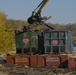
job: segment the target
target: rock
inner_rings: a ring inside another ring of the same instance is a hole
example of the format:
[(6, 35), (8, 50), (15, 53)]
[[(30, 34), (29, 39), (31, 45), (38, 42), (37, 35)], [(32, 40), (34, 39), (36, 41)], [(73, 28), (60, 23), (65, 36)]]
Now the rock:
[(62, 73), (58, 73), (60, 74), (56, 74), (59, 75), (64, 75)]
[(2, 75), (2, 72), (0, 72), (0, 75)]
[(0, 63), (0, 67), (3, 67), (2, 63), (1, 65)]
[(5, 66), (1, 64), (0, 63), (0, 68), (3, 68), (1, 69), (5, 68)]
[(73, 75), (75, 74), (71, 74), (73, 73), (71, 72), (68, 73), (63, 75)]
[(50, 72), (48, 73), (46, 74), (48, 75), (57, 75), (55, 74)]
[(4, 75), (9, 75), (7, 74), (1, 74)]
[(0, 75), (8, 75), (8, 73), (4, 74), (6, 73), (0, 72)]
[(25, 68), (29, 68), (26, 64), (25, 67)]

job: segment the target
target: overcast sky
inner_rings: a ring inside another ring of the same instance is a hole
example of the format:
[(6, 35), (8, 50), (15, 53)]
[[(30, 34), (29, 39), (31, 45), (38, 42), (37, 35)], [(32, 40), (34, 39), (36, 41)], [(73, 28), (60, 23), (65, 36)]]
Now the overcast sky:
[[(42, 9), (42, 16), (48, 16), (46, 17), (51, 16), (53, 17), (49, 20), (47, 21), (50, 22), (55, 24), (56, 23), (60, 23), (60, 24), (64, 23), (65, 24), (72, 23), (76, 23), (76, 0), (49, 0), (49, 1), (46, 6)], [(17, 19), (18, 21), (18, 19), (23, 20), (27, 20), (28, 17), (31, 16), (32, 11), (35, 9), (42, 0), (0, 0), (0, 11), (5, 13), (7, 16), (7, 18)]]

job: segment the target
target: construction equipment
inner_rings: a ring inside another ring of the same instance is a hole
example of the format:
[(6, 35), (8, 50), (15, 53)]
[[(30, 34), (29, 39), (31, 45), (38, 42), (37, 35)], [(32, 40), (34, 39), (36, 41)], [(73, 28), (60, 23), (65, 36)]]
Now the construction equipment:
[[(29, 24), (33, 24), (34, 22), (39, 22), (40, 23), (42, 19), (42, 17), (41, 17), (41, 11), (42, 9), (48, 1), (48, 0), (43, 0), (32, 13), (31, 17), (28, 18), (28, 22)], [(40, 8), (39, 7), (40, 7)], [(39, 9), (38, 8), (39, 8)], [(38, 10), (37, 9), (38, 9)], [(36, 11), (37, 10), (37, 11)]]
[[(49, 0), (43, 0), (32, 13), (31, 17), (28, 18), (28, 22), (29, 24), (38, 25), (44, 25), (52, 29), (55, 29), (51, 27), (46, 24), (45, 21), (51, 18), (51, 16), (47, 17), (43, 17), (41, 16), (41, 12), (42, 8), (46, 5)], [(37, 9), (38, 9), (38, 10), (37, 11)]]
[[(44, 26), (47, 26), (49, 28), (53, 30), (54, 28), (50, 26), (47, 23), (45, 23), (49, 19), (51, 18), (51, 16), (47, 17), (45, 15), (44, 17), (41, 16), (41, 11), (43, 8), (46, 5), (49, 0), (43, 0), (32, 13), (31, 17), (29, 17), (27, 21), (29, 23), (27, 26), (25, 24), (21, 30), (6, 30), (8, 32), (8, 31), (15, 31), (15, 33), (26, 31), (28, 32), (30, 31), (30, 32), (34, 32), (34, 31), (41, 31), (42, 32), (44, 30)], [(43, 25), (45, 25), (43, 26)]]

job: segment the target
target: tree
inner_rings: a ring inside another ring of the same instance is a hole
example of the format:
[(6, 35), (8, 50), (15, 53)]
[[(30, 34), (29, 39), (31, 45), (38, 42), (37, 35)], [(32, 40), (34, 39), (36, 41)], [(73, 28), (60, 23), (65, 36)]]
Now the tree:
[(7, 32), (4, 30), (11, 28), (11, 24), (7, 21), (6, 16), (4, 13), (0, 12), (0, 53), (8, 53), (10, 51), (14, 48), (14, 32)]
[(24, 26), (28, 26), (28, 23), (26, 21), (22, 20), (20, 20), (8, 19), (8, 23), (9, 21), (12, 25), (11, 29), (12, 28), (14, 30), (21, 30)]

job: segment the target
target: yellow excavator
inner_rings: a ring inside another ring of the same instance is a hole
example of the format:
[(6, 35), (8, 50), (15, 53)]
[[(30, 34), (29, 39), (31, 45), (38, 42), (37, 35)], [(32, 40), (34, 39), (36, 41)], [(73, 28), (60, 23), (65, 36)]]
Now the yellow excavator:
[[(47, 18), (48, 17), (42, 17), (41, 15), (41, 11), (45, 5), (46, 5), (49, 0), (43, 0), (32, 13), (31, 17), (29, 17), (27, 21), (29, 24), (36, 25), (44, 25), (52, 29), (55, 29), (51, 27), (46, 24), (45, 21), (51, 18), (51, 16)], [(38, 10), (37, 11), (37, 9), (38, 9)]]
[[(49, 0), (43, 0), (32, 13), (31, 17), (28, 18), (28, 22), (29, 24), (33, 24), (35, 22), (39, 22), (40, 23), (42, 19), (41, 15), (41, 11), (44, 6), (45, 6), (48, 1)], [(37, 9), (38, 9), (38, 10), (37, 11)]]
[[(42, 17), (41, 15), (41, 11), (46, 4), (47, 4), (49, 0), (43, 0), (32, 13), (31, 17), (29, 17), (27, 21), (29, 24), (28, 25), (23, 27), (22, 30), (16, 31), (18, 30), (14, 30), (16, 32), (16, 33), (24, 31), (35, 31), (36, 30), (43, 31), (43, 28), (45, 28), (41, 25), (44, 25), (50, 28), (50, 29), (54, 29), (54, 28), (50, 26), (46, 23), (44, 22), (51, 18), (51, 16), (47, 17)], [(9, 30), (9, 31), (13, 31), (13, 30)]]

